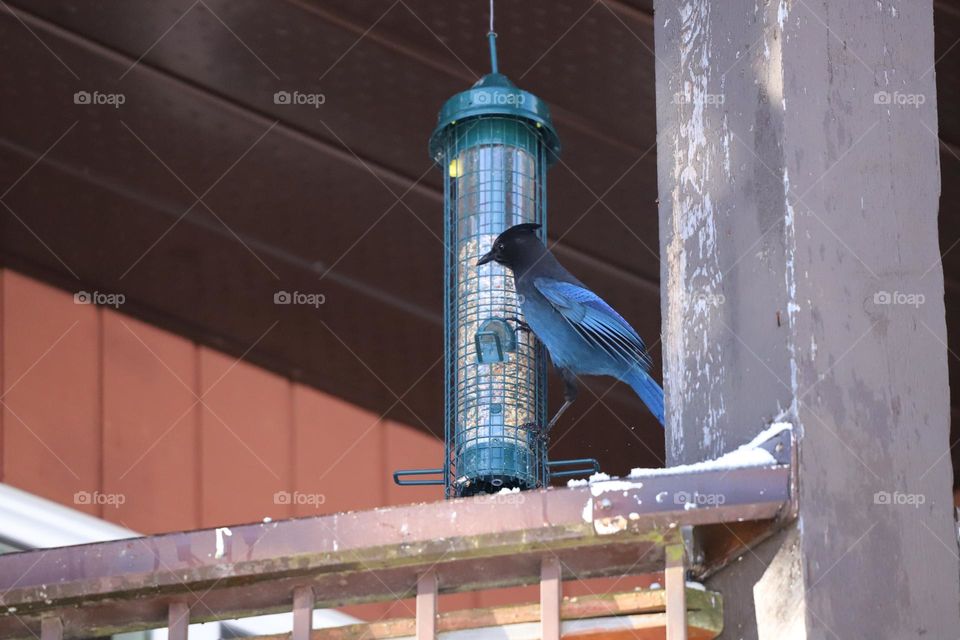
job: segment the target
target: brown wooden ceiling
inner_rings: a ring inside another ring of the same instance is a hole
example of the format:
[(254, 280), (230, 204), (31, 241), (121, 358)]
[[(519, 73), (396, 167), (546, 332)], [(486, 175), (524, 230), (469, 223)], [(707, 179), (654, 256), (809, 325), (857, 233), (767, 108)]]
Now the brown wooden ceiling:
[[(486, 2), (460, 0), (166, 0), (160, 1), (8, 0), (0, 15), (3, 81), (0, 87), (0, 172), (7, 207), (0, 207), (2, 261), (67, 289), (125, 293), (124, 310), (407, 423), (442, 434), (441, 233), (441, 178), (426, 156), (426, 142), (442, 102), (486, 73)], [(659, 313), (652, 3), (648, 0), (500, 1), (497, 8), (501, 67), (516, 83), (550, 101), (564, 148), (563, 161), (550, 172), (550, 229), (562, 261), (606, 296), (653, 345), (659, 371)], [(613, 472), (662, 462), (663, 433), (627, 388), (600, 380), (591, 384), (559, 428), (552, 457), (595, 455)], [(937, 44), (943, 175), (942, 244), (945, 250), (960, 239), (953, 206), (960, 196), (960, 121), (956, 112), (960, 58), (960, 13), (950, 4), (937, 4)], [(951, 348), (960, 354), (959, 248), (945, 256)], [(327, 302), (321, 308), (273, 305), (276, 290), (324, 293)], [(75, 91), (124, 94), (121, 107), (73, 104)], [(274, 104), (275, 91), (324, 94), (322, 107)]]

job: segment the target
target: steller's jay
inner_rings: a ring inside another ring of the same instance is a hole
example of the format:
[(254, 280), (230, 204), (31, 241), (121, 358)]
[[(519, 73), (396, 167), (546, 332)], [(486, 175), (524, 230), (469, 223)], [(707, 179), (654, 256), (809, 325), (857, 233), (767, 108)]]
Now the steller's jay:
[(578, 392), (577, 375), (609, 375), (629, 384), (658, 420), (664, 424), (663, 392), (660, 386), (648, 373), (651, 361), (643, 341), (625, 319), (563, 267), (535, 234), (540, 224), (525, 223), (513, 226), (499, 235), (490, 251), (479, 259), (478, 266), (494, 261), (512, 270), (525, 321), (521, 326), (529, 327), (547, 349), (564, 382), (564, 403), (548, 424), (547, 429), (551, 429), (560, 416), (574, 401)]

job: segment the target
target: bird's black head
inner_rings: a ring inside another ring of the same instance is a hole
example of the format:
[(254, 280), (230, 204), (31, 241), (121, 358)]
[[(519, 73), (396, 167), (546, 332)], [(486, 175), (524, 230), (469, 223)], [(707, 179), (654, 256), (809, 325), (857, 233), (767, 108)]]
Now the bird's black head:
[(544, 246), (536, 234), (541, 225), (533, 223), (526, 223), (513, 226), (503, 232), (496, 238), (490, 251), (480, 258), (477, 265), (483, 265), (493, 261), (515, 270), (531, 258), (536, 258), (544, 250)]

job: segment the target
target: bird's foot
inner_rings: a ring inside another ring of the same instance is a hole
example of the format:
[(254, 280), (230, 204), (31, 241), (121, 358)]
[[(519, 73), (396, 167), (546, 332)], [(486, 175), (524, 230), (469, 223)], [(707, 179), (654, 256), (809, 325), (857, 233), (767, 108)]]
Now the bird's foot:
[(517, 428), (526, 431), (538, 442), (546, 442), (548, 437), (549, 429), (546, 429), (538, 423), (534, 422), (529, 422), (521, 425)]
[(530, 327), (527, 323), (516, 316), (506, 318), (506, 321), (516, 323), (515, 331), (523, 331), (529, 333), (532, 331)]
[(546, 427), (545, 431), (549, 432), (554, 426), (567, 409), (572, 405), (573, 401), (573, 397), (568, 395), (565, 399), (564, 403), (553, 417), (549, 422)]

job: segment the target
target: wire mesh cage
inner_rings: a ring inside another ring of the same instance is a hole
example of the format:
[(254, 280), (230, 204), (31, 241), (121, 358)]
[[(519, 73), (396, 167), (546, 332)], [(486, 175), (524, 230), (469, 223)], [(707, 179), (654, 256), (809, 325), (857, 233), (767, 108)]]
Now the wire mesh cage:
[[(491, 37), (494, 72), (445, 103), (430, 142), (430, 155), (444, 171), (445, 286), (445, 458), (443, 468), (398, 471), (393, 474), (398, 485), (443, 484), (448, 498), (509, 489), (527, 489), (546, 486), (551, 478), (581, 475), (599, 469), (594, 460), (548, 461), (544, 428), (546, 424), (546, 355), (542, 346), (526, 328), (511, 272), (494, 261), (478, 267), (477, 263), (501, 232), (520, 223), (540, 223), (541, 240), (546, 238), (546, 171), (559, 154), (559, 143), (546, 105), (534, 95), (519, 89), (496, 70), (495, 51)], [(561, 470), (566, 466), (587, 464), (589, 468)], [(443, 479), (414, 479), (438, 474)]]
[(532, 488), (546, 484), (546, 451), (540, 429), (546, 419), (545, 360), (541, 347), (530, 332), (522, 329), (520, 304), (510, 271), (494, 262), (477, 267), (477, 260), (487, 252), (500, 232), (518, 223), (545, 223), (545, 178), (547, 162), (543, 138), (534, 125), (520, 119), (497, 116), (479, 116), (448, 128), (443, 138), (442, 165), (447, 168), (445, 184), (446, 294), (446, 426), (448, 493), (467, 495), (507, 488)]

